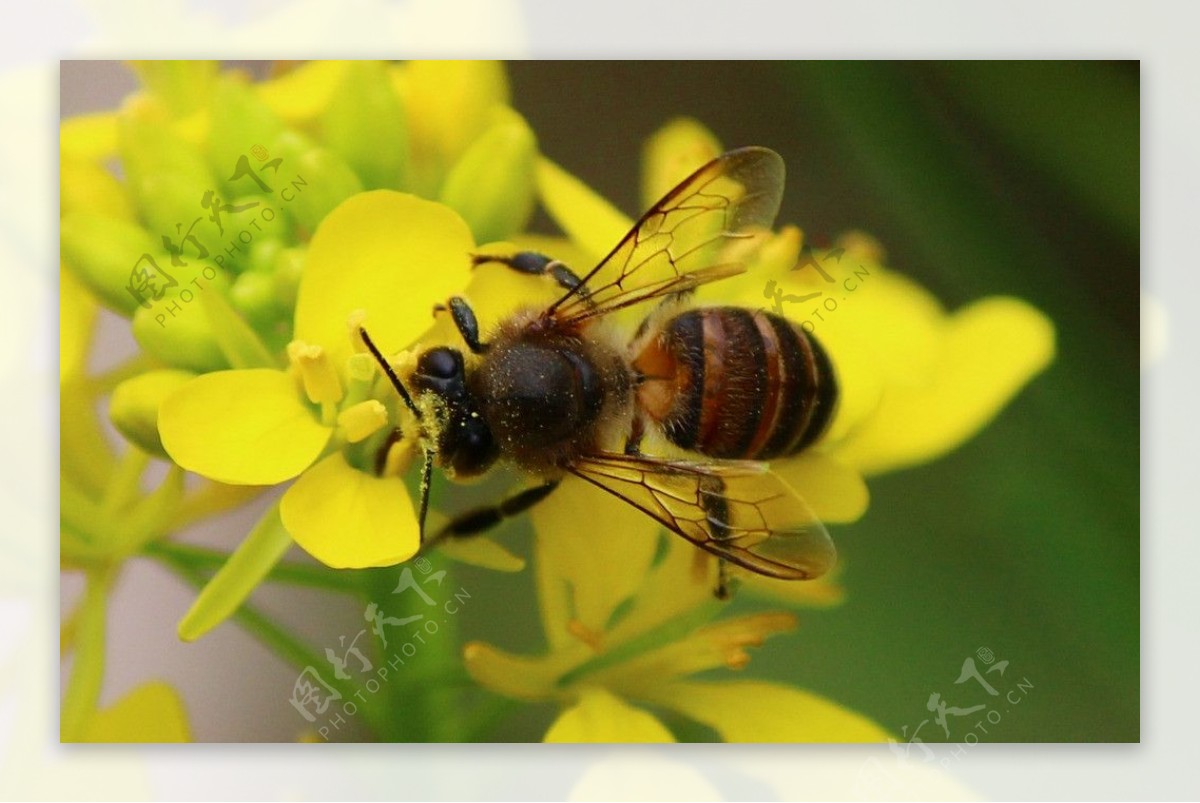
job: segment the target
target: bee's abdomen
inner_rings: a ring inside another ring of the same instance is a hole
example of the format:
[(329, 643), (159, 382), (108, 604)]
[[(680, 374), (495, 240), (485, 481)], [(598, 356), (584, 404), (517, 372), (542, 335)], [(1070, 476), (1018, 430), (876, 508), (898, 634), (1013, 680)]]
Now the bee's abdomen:
[(827, 428), (836, 402), (837, 388), (830, 360), (816, 340), (780, 316), (733, 307), (710, 307), (688, 311), (671, 319), (635, 363), (660, 366), (669, 376), (651, 377), (645, 382), (644, 407), (661, 423), (668, 438), (678, 446), (716, 458), (765, 460), (797, 453), (813, 443)]

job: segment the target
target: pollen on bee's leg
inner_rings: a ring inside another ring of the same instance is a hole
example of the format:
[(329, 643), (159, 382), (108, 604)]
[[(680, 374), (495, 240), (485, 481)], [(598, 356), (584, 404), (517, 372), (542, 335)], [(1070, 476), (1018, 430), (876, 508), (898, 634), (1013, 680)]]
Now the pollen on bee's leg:
[(571, 619), (567, 624), (566, 628), (570, 634), (596, 651), (600, 651), (602, 640), (602, 633), (590, 628), (577, 619)]

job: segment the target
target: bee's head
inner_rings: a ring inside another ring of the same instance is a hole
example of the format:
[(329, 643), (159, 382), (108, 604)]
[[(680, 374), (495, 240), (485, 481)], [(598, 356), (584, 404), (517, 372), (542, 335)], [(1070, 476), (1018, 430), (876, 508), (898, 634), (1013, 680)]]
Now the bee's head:
[(463, 354), (454, 348), (442, 346), (429, 349), (421, 354), (411, 380), (417, 394), (432, 393), (438, 398), (435, 429), (430, 430), (435, 440), (438, 462), (455, 476), (466, 477), (481, 474), (493, 464), (498, 456), (498, 447), (476, 399), (468, 388)]

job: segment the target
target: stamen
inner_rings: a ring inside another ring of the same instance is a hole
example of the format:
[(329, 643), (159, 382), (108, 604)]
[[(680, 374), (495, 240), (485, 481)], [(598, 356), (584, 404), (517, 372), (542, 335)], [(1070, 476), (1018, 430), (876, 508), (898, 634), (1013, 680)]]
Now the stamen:
[(304, 385), (306, 395), (312, 402), (320, 404), (335, 404), (343, 398), (343, 391), (339, 377), (329, 357), (321, 347), (296, 340), (288, 344), (287, 351), (291, 364), (298, 370)]
[(368, 437), (386, 425), (388, 421), (387, 410), (381, 402), (372, 399), (358, 403), (341, 411), (337, 417), (337, 424), (343, 429), (347, 442), (356, 443)]

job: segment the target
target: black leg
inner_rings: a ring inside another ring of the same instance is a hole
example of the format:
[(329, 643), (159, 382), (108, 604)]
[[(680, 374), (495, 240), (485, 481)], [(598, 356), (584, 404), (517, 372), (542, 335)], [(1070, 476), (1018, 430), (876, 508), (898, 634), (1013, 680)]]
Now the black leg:
[(527, 251), (508, 257), (481, 255), (473, 255), (474, 266), (493, 262), (505, 265), (516, 271), (532, 275), (548, 275), (562, 288), (568, 290), (576, 290), (582, 298), (587, 299), (588, 294), (585, 288), (578, 288), (582, 280), (565, 264), (539, 253)]
[(728, 562), (724, 559), (718, 557), (718, 573), (717, 584), (714, 590), (714, 596), (719, 600), (725, 601), (732, 597), (733, 589), (733, 578), (729, 575)]
[(485, 352), (489, 346), (480, 342), (479, 337), (479, 326), (473, 310), (465, 299), (456, 296), (449, 299), (449, 308), (454, 322), (465, 342), (472, 352), (477, 354)]
[(526, 489), (502, 501), (498, 505), (471, 510), (454, 518), (435, 535), (423, 543), (422, 550), (446, 538), (469, 537), (483, 532), (499, 524), (505, 519), (520, 514), (545, 498), (558, 486), (559, 480), (540, 486)]
[(630, 433), (626, 441), (624, 449), (625, 454), (631, 456), (636, 456), (640, 454), (640, 448), (645, 432), (645, 426), (643, 418), (639, 415), (635, 414), (633, 420)]

